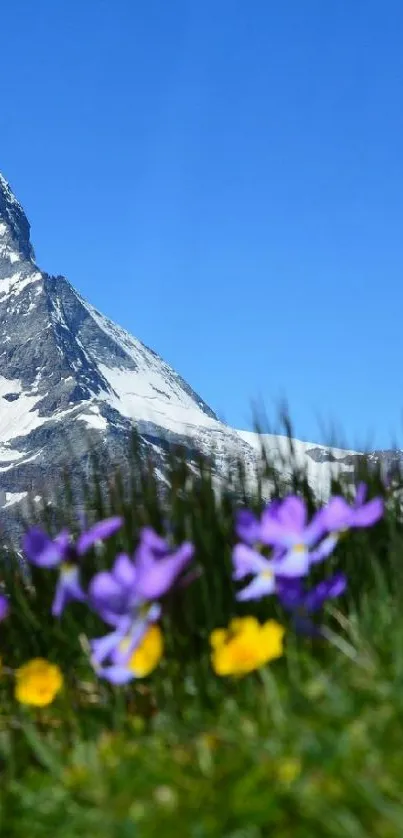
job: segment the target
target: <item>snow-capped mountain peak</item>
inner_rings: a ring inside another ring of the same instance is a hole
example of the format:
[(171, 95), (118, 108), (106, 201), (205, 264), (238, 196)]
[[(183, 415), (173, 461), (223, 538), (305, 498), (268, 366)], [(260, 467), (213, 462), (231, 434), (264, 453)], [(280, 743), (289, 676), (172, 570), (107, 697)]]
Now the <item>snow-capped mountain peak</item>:
[[(122, 456), (133, 426), (137, 427), (143, 448), (151, 448), (163, 473), (166, 440), (182, 444), (192, 451), (215, 455), (225, 464), (229, 453), (241, 455), (250, 466), (256, 461), (256, 437), (235, 430), (224, 424), (178, 373), (155, 352), (107, 318), (81, 297), (63, 276), (52, 277), (36, 266), (30, 238), (30, 226), (25, 213), (6, 180), (0, 174), (0, 490), (8, 505), (32, 490), (36, 493), (57, 478), (67, 451), (74, 460), (74, 473), (79, 476), (85, 466), (89, 446), (82, 431), (87, 431), (117, 459)], [(318, 474), (325, 471), (314, 456), (313, 480), (318, 482)], [(323, 461), (329, 460), (323, 447)], [(309, 446), (303, 455), (309, 459)]]

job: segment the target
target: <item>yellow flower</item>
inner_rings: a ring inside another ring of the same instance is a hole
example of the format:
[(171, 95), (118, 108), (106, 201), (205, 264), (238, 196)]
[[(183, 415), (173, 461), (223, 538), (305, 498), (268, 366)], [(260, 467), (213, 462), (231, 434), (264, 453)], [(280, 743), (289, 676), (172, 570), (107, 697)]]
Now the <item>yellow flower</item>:
[(210, 640), (212, 651), (211, 658), (214, 671), (220, 676), (233, 675), (242, 676), (262, 666), (270, 660), (280, 657), (283, 653), (283, 644), (284, 628), (274, 620), (270, 620), (262, 625), (253, 617), (245, 617), (232, 620), (227, 629), (216, 629), (211, 633)]
[(41, 707), (48, 705), (53, 701), (56, 695), (61, 689), (63, 685), (63, 676), (58, 666), (50, 663), (44, 659), (40, 658), (33, 659), (16, 670), (15, 675), (16, 679), (15, 696), (19, 703)]
[(148, 676), (157, 666), (163, 654), (164, 646), (162, 632), (158, 625), (152, 625), (145, 634), (140, 644), (131, 657), (128, 665), (130, 670), (139, 678)]

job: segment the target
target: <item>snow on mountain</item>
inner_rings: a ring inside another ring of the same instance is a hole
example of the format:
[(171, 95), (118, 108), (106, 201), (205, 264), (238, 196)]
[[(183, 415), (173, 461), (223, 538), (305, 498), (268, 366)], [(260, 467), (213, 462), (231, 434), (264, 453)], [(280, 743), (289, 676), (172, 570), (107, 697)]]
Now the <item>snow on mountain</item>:
[(356, 451), (325, 446), (293, 439), (292, 443), (293, 449), (292, 456), (290, 456), (290, 442), (287, 436), (271, 434), (264, 434), (260, 435), (247, 431), (238, 431), (239, 436), (257, 452), (261, 450), (262, 445), (269, 455), (271, 463), (285, 476), (291, 476), (292, 472), (291, 463), (300, 469), (304, 469), (309, 483), (319, 498), (324, 500), (328, 497), (332, 478), (336, 479), (340, 474), (353, 475), (356, 462), (363, 455)]
[[(122, 457), (133, 425), (137, 427), (142, 446), (157, 455), (156, 468), (164, 480), (164, 440), (180, 443), (192, 451), (216, 455), (218, 471), (232, 455), (242, 456), (251, 474), (254, 467), (259, 443), (255, 434), (233, 429), (219, 420), (212, 410), (160, 356), (99, 312), (79, 295), (63, 276), (51, 276), (37, 267), (30, 239), (30, 226), (23, 210), (5, 179), (0, 175), (0, 490), (6, 498), (6, 505), (15, 505), (25, 494), (57, 480), (67, 452), (74, 457), (74, 474), (85, 473), (88, 446), (86, 433), (105, 447), (112, 457)], [(325, 492), (329, 461), (336, 458), (341, 469), (351, 470), (351, 452), (328, 453), (324, 447), (295, 442), (299, 458), (307, 464), (309, 478), (320, 492)], [(266, 441), (273, 450), (281, 439), (267, 436)]]
[(217, 430), (221, 425), (212, 410), (197, 396), (180, 376), (154, 352), (104, 316), (81, 298), (81, 303), (107, 339), (120, 349), (120, 358), (116, 359), (113, 365), (106, 363), (98, 351), (96, 360), (100, 372), (109, 386), (105, 390), (105, 399), (122, 414), (132, 421), (137, 422), (142, 421), (151, 422), (175, 433), (184, 433), (188, 427), (190, 434), (195, 427), (207, 427)]

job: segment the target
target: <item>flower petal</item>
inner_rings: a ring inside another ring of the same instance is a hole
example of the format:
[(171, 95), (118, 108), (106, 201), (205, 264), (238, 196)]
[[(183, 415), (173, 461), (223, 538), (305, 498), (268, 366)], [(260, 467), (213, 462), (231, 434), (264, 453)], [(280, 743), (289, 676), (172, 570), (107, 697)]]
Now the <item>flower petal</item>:
[(146, 547), (151, 551), (160, 555), (163, 556), (170, 552), (169, 547), (165, 539), (159, 535), (150, 527), (143, 527), (140, 533), (140, 543)]
[(247, 601), (253, 599), (259, 599), (265, 596), (268, 596), (274, 593), (276, 588), (275, 579), (274, 575), (266, 576), (262, 575), (256, 576), (246, 587), (236, 594), (236, 601)]
[(261, 521), (261, 530), (260, 535), (262, 543), (269, 545), (289, 547), (296, 543), (304, 541), (304, 529), (307, 515), (306, 504), (304, 500), (296, 496), (289, 496), (281, 502), (274, 501), (263, 511)]
[(66, 553), (70, 541), (68, 531), (63, 531), (57, 538), (53, 540), (43, 531), (37, 527), (32, 527), (25, 535), (23, 539), (23, 549), (29, 562), (40, 567), (55, 567), (62, 561)]
[(351, 520), (351, 508), (342, 496), (333, 496), (329, 501), (326, 507), (322, 509), (323, 523), (328, 532), (338, 531), (349, 527)]
[(255, 550), (244, 544), (237, 544), (234, 548), (232, 554), (233, 565), (234, 567), (233, 579), (239, 580), (250, 574), (257, 574), (271, 570), (271, 562)]
[(210, 644), (213, 649), (219, 648), (224, 645), (227, 640), (228, 636), (228, 629), (218, 628), (213, 630), (210, 634)]
[(128, 633), (122, 638), (121, 642), (112, 649), (110, 656), (112, 663), (118, 665), (126, 665), (136, 648), (142, 640), (148, 628), (148, 621), (145, 616), (134, 621), (131, 626)]
[(326, 511), (323, 507), (322, 509), (320, 509), (313, 515), (311, 520), (305, 528), (303, 536), (303, 543), (308, 547), (312, 546), (328, 532), (328, 523)]
[(127, 610), (129, 598), (129, 591), (124, 589), (110, 572), (106, 571), (100, 571), (92, 579), (89, 586), (89, 596), (90, 602), (93, 608), (98, 611), (105, 610), (113, 613), (120, 614)]
[(185, 567), (190, 561), (194, 553), (194, 548), (192, 544), (188, 543), (184, 543), (174, 554), (168, 557), (156, 559), (151, 562), (145, 562), (136, 563), (138, 574), (136, 589), (140, 598), (146, 600), (152, 600), (157, 599), (167, 593), (173, 585), (176, 579)]
[(377, 522), (382, 517), (384, 510), (384, 505), (381, 498), (375, 498), (362, 506), (352, 510), (351, 521), (351, 526), (358, 527), (365, 527), (370, 526)]
[(276, 588), (279, 599), (282, 605), (286, 610), (291, 611), (301, 607), (304, 601), (305, 593), (300, 578), (284, 578), (276, 577)]
[(9, 613), (9, 601), (4, 595), (0, 594), (0, 621), (4, 620), (8, 615)]
[(132, 621), (130, 626), (125, 635), (124, 642), (119, 643), (111, 652), (111, 659), (114, 664), (125, 665), (130, 658), (137, 647), (142, 640), (150, 625), (158, 621), (161, 614), (161, 606), (157, 603), (153, 603), (145, 613), (139, 613)]
[(310, 555), (308, 549), (301, 550), (292, 548), (281, 558), (272, 560), (273, 568), (276, 574), (277, 575), (285, 577), (300, 577), (304, 576), (308, 573), (310, 565)]
[(311, 565), (316, 564), (328, 557), (333, 552), (339, 541), (340, 535), (336, 532), (331, 533), (324, 538), (314, 550), (310, 551), (310, 561)]
[(345, 591), (347, 584), (347, 580), (345, 575), (339, 572), (329, 579), (321, 582), (304, 595), (304, 606), (307, 612), (314, 612), (320, 610), (323, 606), (326, 600), (340, 596)]
[(136, 581), (137, 575), (136, 567), (133, 561), (125, 554), (119, 554), (116, 559), (112, 571), (113, 578), (117, 581), (120, 586), (130, 588), (134, 587)]
[(115, 685), (123, 685), (128, 683), (134, 679), (135, 675), (128, 667), (115, 665), (96, 669), (97, 676), (106, 680)]
[(256, 636), (260, 627), (260, 623), (256, 617), (250, 615), (242, 617), (236, 617), (231, 620), (229, 624), (229, 642), (232, 638), (231, 635), (237, 635), (239, 634), (251, 636)]
[(363, 482), (361, 482), (357, 485), (354, 503), (354, 507), (360, 507), (364, 504), (367, 494), (367, 485)]
[(270, 506), (263, 511), (261, 518), (260, 537), (261, 542), (266, 545), (284, 546), (290, 542), (289, 533), (284, 526), (270, 510)]
[(52, 607), (52, 615), (59, 618), (67, 603), (73, 600), (82, 601), (86, 601), (86, 596), (80, 585), (79, 578), (79, 572), (77, 567), (73, 566), (67, 570), (61, 570), (56, 588), (55, 596)]
[(283, 502), (279, 506), (275, 513), (278, 521), (282, 524), (284, 528), (294, 533), (301, 533), (305, 526), (307, 515), (306, 503), (305, 500), (297, 496), (292, 495), (285, 498)]
[(90, 641), (93, 662), (97, 665), (101, 663), (112, 654), (113, 650), (121, 643), (127, 632), (130, 621), (122, 621), (118, 629), (100, 638), (96, 638)]
[(260, 523), (254, 514), (249, 509), (242, 509), (237, 512), (235, 527), (236, 534), (241, 540), (247, 544), (252, 545), (260, 541)]
[(128, 667), (134, 674), (136, 678), (144, 678), (151, 674), (155, 669), (159, 663), (164, 652), (164, 640), (162, 632), (159, 626), (155, 624), (148, 627), (146, 633), (132, 655), (128, 663)]
[(99, 541), (102, 541), (114, 535), (123, 525), (123, 518), (121, 517), (115, 516), (99, 522), (93, 526), (79, 537), (77, 541), (77, 554), (82, 555)]

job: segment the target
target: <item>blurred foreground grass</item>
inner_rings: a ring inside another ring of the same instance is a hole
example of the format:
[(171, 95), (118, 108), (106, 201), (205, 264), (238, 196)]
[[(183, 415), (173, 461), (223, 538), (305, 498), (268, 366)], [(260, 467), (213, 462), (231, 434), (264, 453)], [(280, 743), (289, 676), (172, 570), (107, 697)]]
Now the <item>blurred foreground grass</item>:
[[(163, 534), (168, 521), (176, 540), (192, 539), (202, 574), (194, 584), (172, 596), (163, 622), (168, 647), (162, 664), (149, 679), (118, 688), (97, 681), (88, 662), (87, 639), (105, 631), (100, 619), (77, 603), (68, 608), (59, 623), (50, 616), (54, 575), (34, 568), (29, 586), (17, 561), (4, 562), (4, 583), (12, 601), (12, 614), (0, 627), (0, 652), (4, 668), (0, 676), (0, 835), (36, 838), (110, 837), (173, 838), (327, 838), (401, 838), (403, 831), (403, 540), (400, 477), (386, 490), (378, 470), (362, 468), (360, 476), (368, 483), (370, 497), (381, 494), (386, 500), (386, 516), (373, 529), (351, 532), (325, 567), (327, 574), (342, 568), (349, 577), (348, 594), (326, 613), (326, 624), (343, 638), (344, 648), (287, 634), (285, 657), (243, 680), (218, 679), (210, 669), (208, 634), (236, 614), (254, 613), (261, 619), (284, 617), (274, 599), (241, 605), (234, 600), (230, 566), (235, 509), (247, 503), (258, 511), (263, 506), (262, 477), (270, 477), (274, 497), (285, 491), (268, 458), (262, 458), (261, 475), (252, 499), (241, 464), (236, 464), (222, 492), (216, 492), (210, 466), (201, 461), (192, 477), (181, 454), (171, 454), (169, 488), (162, 497), (155, 480), (152, 463), (141, 460), (134, 450), (129, 479), (116, 473), (107, 490), (97, 475), (85, 489), (89, 517), (95, 520), (113, 513), (124, 514), (125, 527), (100, 553), (91, 554), (83, 571), (89, 578), (97, 568), (109, 566), (120, 549), (132, 551), (140, 528), (149, 523)], [(13, 697), (12, 676), (6, 671), (38, 655), (58, 663), (65, 676), (65, 690), (52, 706), (42, 710), (18, 707)], [(67, 486), (51, 516), (45, 505), (34, 513), (55, 533), (62, 522), (77, 528), (74, 501)], [(312, 511), (316, 502), (304, 476), (295, 469), (292, 490), (304, 494)], [(342, 483), (333, 483), (332, 494), (349, 492)]]

